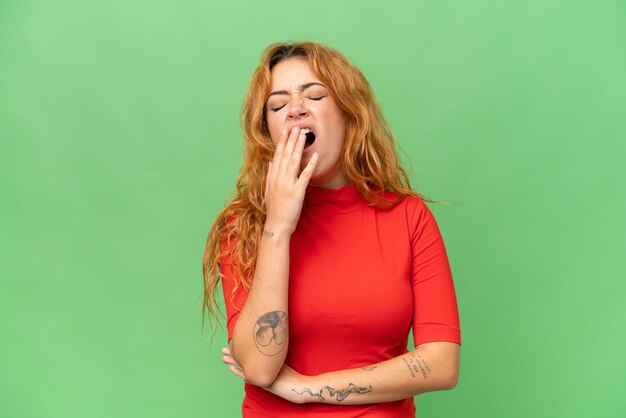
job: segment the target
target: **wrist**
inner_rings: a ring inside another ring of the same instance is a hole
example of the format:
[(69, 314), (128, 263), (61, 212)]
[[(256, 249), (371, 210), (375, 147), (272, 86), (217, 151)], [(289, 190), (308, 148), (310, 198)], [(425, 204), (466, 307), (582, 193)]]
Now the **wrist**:
[(318, 398), (312, 395), (312, 391), (314, 383), (312, 379), (311, 380), (312, 376), (298, 375), (296, 379), (292, 382), (291, 393), (290, 395), (291, 397), (290, 401), (294, 403), (301, 404), (311, 403), (316, 402), (320, 402)]
[(262, 239), (279, 240), (290, 239), (292, 232), (289, 228), (285, 227), (273, 222), (266, 222), (263, 228), (262, 233)]

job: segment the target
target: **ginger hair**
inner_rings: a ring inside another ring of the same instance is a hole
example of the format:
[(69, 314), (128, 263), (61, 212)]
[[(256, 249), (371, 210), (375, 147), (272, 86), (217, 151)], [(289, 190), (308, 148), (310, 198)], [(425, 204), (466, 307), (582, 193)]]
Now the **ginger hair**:
[[(260, 63), (252, 75), (243, 106), (241, 118), (244, 145), (243, 160), (232, 199), (218, 215), (208, 234), (203, 260), (204, 291), (203, 306), (203, 322), (207, 312), (213, 324), (217, 323), (218, 308), (215, 299), (218, 285), (222, 277), (220, 270), (220, 259), (229, 256), (236, 282), (235, 291), (241, 286), (249, 291), (253, 279), (258, 246), (266, 216), (264, 200), (268, 163), (272, 160), (275, 148), (270, 136), (265, 115), (265, 102), (270, 92), (272, 68), (280, 62), (290, 59), (301, 59), (307, 62), (313, 71), (328, 88), (331, 95), (343, 112), (346, 122), (346, 134), (341, 161), (344, 172), (363, 198), (373, 205), (379, 207), (392, 207), (401, 202), (404, 197), (413, 196), (426, 200), (423, 196), (411, 189), (408, 174), (401, 166), (397, 154), (394, 137), (384, 118), (367, 80), (359, 70), (348, 62), (344, 56), (332, 48), (314, 42), (273, 43), (262, 54)], [(392, 192), (393, 200), (388, 200), (389, 195), (381, 191)]]

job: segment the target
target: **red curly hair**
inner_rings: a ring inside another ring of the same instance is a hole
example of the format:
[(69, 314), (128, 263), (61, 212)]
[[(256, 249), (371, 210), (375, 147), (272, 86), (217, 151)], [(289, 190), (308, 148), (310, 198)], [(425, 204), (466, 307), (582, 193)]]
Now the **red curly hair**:
[[(361, 72), (336, 50), (320, 44), (311, 42), (273, 43), (263, 53), (259, 65), (252, 75), (243, 107), (241, 120), (244, 142), (244, 157), (233, 198), (219, 214), (208, 234), (203, 261), (204, 289), (203, 320), (207, 311), (215, 325), (218, 311), (215, 296), (221, 276), (219, 267), (221, 258), (230, 254), (237, 281), (236, 290), (240, 285), (249, 291), (253, 277), (257, 255), (257, 249), (266, 216), (264, 199), (268, 162), (272, 160), (275, 148), (268, 130), (265, 114), (265, 102), (270, 92), (272, 68), (280, 62), (290, 59), (301, 59), (306, 61), (319, 79), (328, 86), (330, 93), (344, 114), (346, 122), (346, 134), (341, 161), (344, 172), (360, 193), (370, 204), (380, 207), (393, 207), (408, 195), (426, 199), (411, 189), (407, 173), (401, 166), (398, 159), (393, 135), (384, 118), (367, 81)], [(396, 197), (393, 201), (384, 200), (382, 190), (393, 192)]]

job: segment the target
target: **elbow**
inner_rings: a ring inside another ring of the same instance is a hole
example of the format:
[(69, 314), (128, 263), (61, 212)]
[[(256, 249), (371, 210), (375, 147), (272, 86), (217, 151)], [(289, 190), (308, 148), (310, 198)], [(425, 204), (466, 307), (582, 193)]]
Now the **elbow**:
[(265, 388), (269, 387), (275, 381), (277, 374), (266, 371), (260, 370), (248, 370), (244, 368), (243, 370), (246, 382), (253, 385), (258, 387)]
[(429, 359), (432, 363), (431, 368), (436, 371), (432, 375), (432, 379), (428, 385), (429, 391), (446, 390), (454, 389), (457, 385), (459, 380), (460, 366), (460, 355), (459, 344), (454, 342), (433, 342), (431, 343), (426, 343), (415, 348), (424, 353), (424, 357)]
[(459, 368), (455, 368), (446, 373), (446, 374), (442, 380), (441, 385), (441, 390), (450, 390), (454, 389), (457, 385), (459, 380)]
[(263, 361), (266, 359), (260, 359), (256, 356), (249, 356), (241, 355), (235, 348), (235, 344), (231, 340), (230, 347), (233, 358), (240, 368), (243, 374), (243, 377), (246, 383), (263, 388), (265, 388), (273, 384), (283, 365), (283, 362), (279, 363), (275, 360), (272, 362)]
[(445, 390), (451, 390), (455, 388), (457, 386), (458, 382), (458, 374), (455, 375), (447, 379), (443, 382), (443, 386), (442, 389)]
[(249, 361), (240, 363), (242, 372), (243, 372), (245, 382), (249, 384), (263, 388), (266, 388), (273, 384), (280, 370), (261, 363), (250, 358)]

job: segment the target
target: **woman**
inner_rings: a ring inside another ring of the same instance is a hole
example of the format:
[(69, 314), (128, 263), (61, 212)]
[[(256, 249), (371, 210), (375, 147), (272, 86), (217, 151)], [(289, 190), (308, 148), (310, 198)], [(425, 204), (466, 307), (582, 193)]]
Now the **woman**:
[[(220, 213), (208, 236), (204, 260), (205, 306), (215, 320), (215, 292), (221, 279), (226, 305), (229, 349), (223, 349), (223, 360), (234, 374), (246, 380), (243, 417), (335, 416), (340, 417), (415, 417), (414, 394), (455, 387), (458, 378), (460, 333), (454, 288), (444, 245), (435, 221), (419, 194), (411, 190), (406, 172), (398, 164), (393, 137), (363, 75), (336, 51), (318, 44), (305, 42), (293, 44), (274, 44), (267, 48), (251, 80), (242, 115), (245, 151), (235, 197)], [(407, 352), (408, 335), (412, 327), (415, 349)]]

